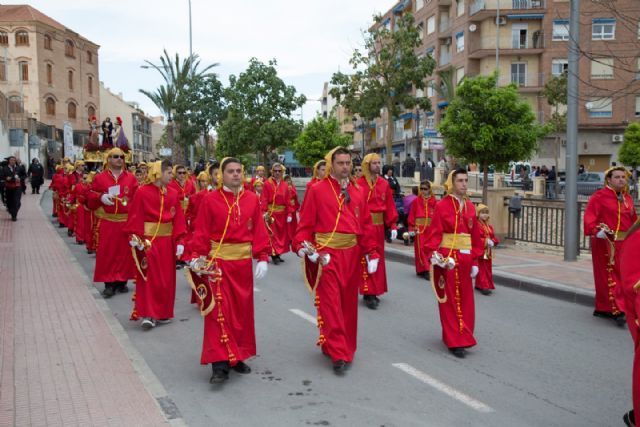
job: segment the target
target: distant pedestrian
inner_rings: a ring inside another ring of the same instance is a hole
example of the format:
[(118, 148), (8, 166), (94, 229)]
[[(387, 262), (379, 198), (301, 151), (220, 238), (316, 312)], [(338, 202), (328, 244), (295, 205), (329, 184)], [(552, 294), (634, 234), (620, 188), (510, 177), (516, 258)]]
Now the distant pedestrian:
[(489, 207), (483, 204), (479, 204), (476, 208), (477, 216), (484, 248), (483, 255), (478, 260), (478, 264), (479, 272), (475, 279), (475, 287), (482, 295), (490, 295), (495, 288), (492, 273), (493, 248), (498, 245), (499, 241), (495, 235), (494, 227), (489, 222)]
[(551, 170), (550, 170), (546, 176), (547, 198), (551, 199), (555, 199), (556, 197), (556, 188), (555, 190), (556, 182), (556, 173), (555, 166), (552, 166)]
[(429, 260), (425, 254), (423, 244), (429, 226), (433, 217), (435, 208), (437, 201), (431, 190), (431, 182), (425, 180), (420, 183), (420, 194), (418, 198), (414, 200), (409, 209), (407, 218), (409, 234), (413, 236), (414, 240), (415, 267), (417, 275), (429, 280)]
[(16, 158), (16, 162), (19, 172), (18, 171), (20, 178), (20, 186), (22, 194), (25, 195), (26, 193), (26, 182), (27, 174), (25, 166), (19, 158)]
[(579, 168), (578, 169), (578, 174), (581, 175), (579, 174), (584, 174), (586, 172), (584, 164), (580, 164)]
[(29, 177), (32, 190), (32, 194), (39, 194), (39, 190), (44, 182), (44, 169), (37, 158), (33, 158), (28, 170), (27, 173)]
[(17, 221), (17, 215), (21, 205), (21, 200), (22, 190), (21, 183), (26, 177), (24, 170), (17, 165), (16, 157), (12, 156), (7, 158), (7, 164), (2, 169), (1, 175), (4, 177), (5, 185), (5, 197), (7, 208), (11, 216), (12, 221)]

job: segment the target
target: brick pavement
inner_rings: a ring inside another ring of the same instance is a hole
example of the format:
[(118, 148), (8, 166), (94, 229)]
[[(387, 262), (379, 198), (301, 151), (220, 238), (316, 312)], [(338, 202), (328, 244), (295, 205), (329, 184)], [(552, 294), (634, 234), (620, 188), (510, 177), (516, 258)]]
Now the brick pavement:
[(148, 426), (169, 425), (160, 407), (145, 387), (127, 354), (114, 335), (103, 313), (92, 295), (91, 284), (80, 270), (64, 242), (58, 236), (39, 206), (40, 196), (25, 195), (17, 222), (11, 222), (4, 207), (0, 213), (0, 426)]

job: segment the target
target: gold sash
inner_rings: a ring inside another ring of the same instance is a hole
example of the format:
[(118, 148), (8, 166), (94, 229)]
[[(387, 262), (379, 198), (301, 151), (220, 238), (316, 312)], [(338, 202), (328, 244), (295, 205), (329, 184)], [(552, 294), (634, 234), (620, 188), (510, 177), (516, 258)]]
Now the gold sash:
[(419, 218), (416, 218), (415, 221), (415, 225), (422, 226), (426, 225), (430, 225), (431, 219), (432, 218), (428, 218), (423, 217)]
[(181, 207), (185, 213), (188, 207), (188, 202), (189, 202), (187, 197), (186, 197), (180, 201)]
[(384, 223), (384, 218), (383, 220), (384, 213), (382, 212), (371, 212), (371, 214), (373, 225), (383, 225)]
[(316, 242), (319, 246), (323, 247), (327, 247), (333, 249), (346, 249), (351, 248), (357, 245), (357, 236), (354, 234), (337, 233), (336, 231), (331, 237), (331, 233), (316, 233), (315, 236)]
[(250, 259), (252, 255), (252, 247), (251, 242), (237, 243), (222, 243), (218, 250), (219, 243), (211, 240), (211, 250), (208, 257), (213, 257), (215, 254), (217, 259), (228, 261), (232, 261)]
[(114, 222), (126, 222), (128, 217), (127, 213), (106, 213), (103, 207), (99, 207), (95, 212), (96, 217), (106, 220)]
[(286, 206), (282, 205), (270, 205), (269, 208), (271, 211), (276, 212), (283, 212), (287, 210)]
[(615, 240), (617, 241), (621, 241), (625, 240), (626, 236), (627, 236), (627, 232), (625, 231), (619, 231), (616, 236)]
[[(144, 235), (152, 237), (154, 236), (159, 237), (168, 237), (172, 236), (172, 222), (162, 223), (159, 224), (155, 222), (144, 222)], [(156, 228), (159, 229), (156, 234)]]
[(442, 248), (458, 250), (471, 250), (472, 247), (471, 242), (471, 235), (466, 233), (458, 233), (454, 235), (453, 233), (443, 233), (442, 240), (440, 246)]

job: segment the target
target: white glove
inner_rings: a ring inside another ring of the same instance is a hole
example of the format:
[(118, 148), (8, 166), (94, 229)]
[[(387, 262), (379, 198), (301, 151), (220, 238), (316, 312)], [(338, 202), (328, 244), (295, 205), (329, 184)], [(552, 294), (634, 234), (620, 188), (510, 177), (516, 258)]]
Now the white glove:
[(391, 232), (390, 237), (392, 241), (395, 241), (397, 238), (397, 230), (391, 230)]
[(287, 218), (287, 223), (291, 223), (293, 219), (291, 215), (290, 214)]
[(255, 277), (258, 281), (259, 280), (265, 277), (268, 269), (267, 262), (265, 261), (260, 261), (256, 264), (255, 273)]
[(176, 247), (176, 256), (179, 257), (183, 255), (184, 251), (184, 246), (180, 244), (179, 243)]
[(317, 251), (311, 255), (307, 255), (308, 258), (311, 262), (316, 263), (317, 263), (319, 257), (319, 253)]
[(138, 249), (139, 250), (143, 250), (144, 248), (144, 246), (140, 243), (139, 243), (132, 239), (129, 243), (131, 247), (134, 247)]
[(453, 269), (456, 265), (455, 259), (451, 257), (449, 257), (446, 262), (446, 266), (449, 270)]
[(410, 237), (415, 237), (416, 233), (415, 231), (411, 231), (408, 233)]
[[(199, 260), (198, 258), (194, 258), (188, 263), (189, 267), (192, 271), (193, 272), (195, 272), (196, 268), (196, 264), (197, 264)], [(194, 273), (199, 277), (201, 277), (201, 273)]]
[(367, 264), (367, 268), (368, 274), (373, 274), (377, 271), (378, 267), (379, 259), (374, 259), (372, 260), (368, 260)]
[(113, 200), (112, 202), (113, 195), (107, 194), (103, 194), (100, 199), (103, 204), (107, 206), (113, 206), (114, 204)]
[(430, 260), (430, 261), (432, 265), (436, 265), (442, 268), (445, 268), (446, 264), (445, 263), (441, 263), (435, 256), (432, 256)]
[(491, 248), (495, 246), (495, 245), (492, 239), (487, 239), (487, 246)]
[(298, 257), (303, 258), (306, 256), (306, 252), (304, 248), (301, 248), (297, 253)]
[(470, 273), (471, 278), (475, 278), (478, 274), (479, 270), (478, 266), (475, 266), (475, 265), (471, 267), (471, 275)]
[(600, 229), (596, 234), (596, 237), (602, 239), (606, 239), (607, 237), (606, 232), (604, 230)]

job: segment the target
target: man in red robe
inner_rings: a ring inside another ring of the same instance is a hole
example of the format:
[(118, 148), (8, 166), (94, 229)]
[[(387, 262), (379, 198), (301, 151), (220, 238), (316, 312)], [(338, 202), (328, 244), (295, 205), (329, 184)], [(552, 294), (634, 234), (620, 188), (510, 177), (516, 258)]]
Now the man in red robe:
[(312, 176), (311, 180), (306, 184), (305, 193), (300, 210), (306, 199), (306, 195), (311, 187), (316, 183), (324, 179), (326, 170), (326, 161), (323, 159), (315, 163), (313, 167)]
[(68, 232), (67, 231), (68, 236), (72, 236), (76, 230), (78, 219), (78, 212), (76, 208), (76, 196), (75, 187), (82, 182), (84, 170), (84, 161), (78, 159), (73, 166), (73, 172), (66, 176), (67, 182), (66, 186), (67, 188), (67, 199), (69, 208), (68, 211), (68, 220), (67, 224)]
[(85, 170), (82, 175), (82, 181), (75, 185), (73, 192), (75, 201), (75, 212), (76, 218), (75, 229), (76, 243), (81, 245), (85, 244), (87, 222), (87, 216), (84, 205), (85, 205), (88, 192), (90, 189), (90, 184), (87, 182), (88, 174)]
[(96, 248), (95, 243), (97, 231), (97, 219), (95, 216), (95, 212), (89, 208), (88, 200), (92, 185), (92, 183), (96, 175), (96, 171), (91, 171), (88, 175), (86, 181), (87, 191), (84, 196), (83, 207), (85, 211), (86, 224), (85, 225), (85, 237), (84, 235), (85, 246), (88, 254), (94, 254)]
[(429, 259), (425, 257), (423, 243), (426, 236), (426, 231), (430, 224), (432, 219), (437, 201), (435, 197), (432, 193), (430, 181), (426, 180), (420, 183), (420, 195), (411, 205), (407, 219), (409, 232), (414, 238), (414, 249), (416, 274), (419, 276), (429, 280), (429, 272), (428, 267), (429, 263)]
[(366, 261), (361, 259), (362, 273), (359, 278), (360, 292), (367, 307), (371, 309), (376, 309), (380, 303), (379, 296), (387, 292), (387, 280), (384, 254), (385, 238), (385, 224), (391, 231), (391, 241), (395, 240), (397, 236), (397, 223), (398, 216), (391, 188), (386, 180), (380, 177), (381, 165), (381, 160), (378, 154), (370, 153), (364, 157), (362, 164), (363, 176), (357, 182), (367, 203), (372, 219), (376, 242), (376, 250), (380, 257), (378, 268), (375, 274), (368, 274), (366, 270)]
[(482, 295), (490, 295), (495, 288), (492, 272), (493, 248), (499, 244), (499, 241), (495, 234), (495, 230), (489, 222), (489, 207), (481, 203), (476, 206), (477, 217), (481, 232), (481, 237), (483, 244), (483, 252), (482, 256), (478, 258), (478, 264), (479, 272), (475, 279), (475, 287)]
[(60, 207), (60, 199), (59, 194), (61, 185), (64, 178), (64, 167), (61, 165), (55, 165), (56, 172), (52, 177), (49, 189), (51, 189), (53, 194), (52, 197), (53, 201), (52, 208), (52, 217), (59, 217)]
[(134, 297), (134, 310), (131, 317), (133, 321), (142, 318), (141, 327), (148, 331), (158, 323), (168, 323), (174, 316), (174, 305), (176, 289), (175, 259), (184, 253), (183, 238), (187, 230), (183, 211), (180, 206), (177, 192), (173, 188), (166, 188), (171, 181), (172, 167), (169, 160), (154, 162), (147, 176), (148, 183), (138, 188), (129, 208), (128, 218), (124, 230), (129, 236), (132, 258), (136, 266), (136, 291)]
[(265, 180), (265, 167), (261, 165), (260, 165), (256, 167), (256, 174), (253, 178), (252, 176), (248, 187), (252, 192), (255, 187), (255, 182), (259, 180), (260, 181), (264, 182)]
[[(193, 237), (195, 226), (195, 222), (203, 199), (210, 191), (211, 180), (207, 172), (199, 172), (196, 183), (196, 192), (193, 196), (189, 198), (189, 205), (186, 212), (187, 234), (184, 240), (187, 244), (185, 251), (188, 257), (191, 252), (190, 248), (188, 245)], [(191, 301), (192, 305), (198, 303), (198, 298), (195, 290), (192, 290)]]
[(584, 231), (585, 235), (591, 236), (592, 261), (596, 294), (594, 316), (612, 319), (619, 326), (623, 327), (626, 323), (624, 315), (624, 302), (618, 287), (620, 282), (619, 257), (619, 251), (625, 238), (627, 230), (633, 225), (637, 217), (632, 199), (626, 190), (627, 186), (627, 171), (622, 167), (613, 167), (606, 171), (605, 176), (606, 185), (591, 196), (584, 213)]
[(473, 203), (466, 196), (468, 181), (466, 169), (455, 169), (449, 175), (446, 186), (448, 194), (437, 203), (431, 224), (427, 230), (424, 250), (426, 257), (433, 266), (432, 285), (437, 297), (444, 342), (453, 355), (460, 358), (465, 357), (465, 349), (477, 345), (473, 334), (475, 323), (475, 311), (472, 279), (478, 275), (478, 258), (482, 256), (483, 245)]
[(284, 179), (287, 184), (289, 188), (290, 195), (289, 196), (289, 209), (291, 213), (291, 221), (288, 221), (288, 237), (287, 244), (290, 245), (293, 239), (295, 232), (297, 228), (300, 205), (297, 193), (297, 190), (290, 175), (286, 175)]
[(112, 297), (116, 291), (123, 293), (128, 292), (127, 281), (135, 277), (135, 267), (128, 244), (128, 236), (123, 230), (128, 217), (129, 202), (131, 202), (138, 187), (138, 183), (134, 175), (126, 170), (124, 166), (125, 153), (119, 148), (112, 148), (108, 153), (102, 172), (96, 175), (92, 183), (92, 188), (88, 195), (88, 204), (90, 209), (94, 211), (97, 219), (96, 246), (97, 250), (94, 274), (94, 282), (105, 282), (105, 289), (102, 295), (106, 298)]
[(204, 334), (201, 364), (212, 364), (210, 383), (219, 383), (227, 380), (230, 368), (244, 375), (252, 371), (244, 361), (256, 354), (253, 296), (252, 257), (258, 260), (255, 271), (256, 280), (266, 276), (268, 255), (270, 250), (267, 232), (257, 196), (252, 192), (243, 190), (242, 164), (236, 158), (225, 158), (221, 162), (217, 188), (205, 196), (201, 203), (195, 225), (194, 236), (191, 242), (190, 282), (201, 300), (201, 312), (204, 317)]
[(378, 267), (379, 255), (376, 251), (375, 233), (368, 206), (362, 192), (354, 181), (350, 180), (351, 158), (348, 150), (343, 147), (338, 147), (326, 154), (327, 177), (310, 187), (300, 214), (300, 220), (292, 246), (299, 256), (305, 258), (305, 282), (314, 296), (314, 303), (317, 309), (317, 322), (319, 333), (317, 345), (321, 346), (322, 352), (331, 359), (335, 373), (342, 373), (354, 357), (357, 344), (358, 285), (361, 274), (360, 259), (365, 256), (369, 274), (374, 274)]
[(68, 226), (70, 220), (69, 215), (68, 201), (69, 197), (69, 176), (74, 170), (73, 165), (67, 163), (63, 168), (63, 173), (61, 178), (57, 186), (57, 193), (59, 200), (58, 220), (59, 224), (59, 228), (69, 227)]
[(280, 255), (289, 252), (288, 235), (288, 229), (287, 224), (293, 220), (290, 204), (290, 192), (287, 183), (283, 180), (284, 166), (279, 163), (274, 163), (271, 170), (271, 177), (266, 180), (261, 197), (262, 201), (261, 205), (265, 215), (265, 220), (268, 224), (268, 230), (272, 249), (271, 254), (273, 263), (277, 266), (280, 262), (284, 262)]
[(173, 178), (168, 187), (174, 189), (178, 195), (180, 203), (184, 214), (188, 207), (188, 200), (195, 192), (195, 187), (193, 182), (189, 179), (187, 170), (183, 165), (178, 165), (173, 168)]

